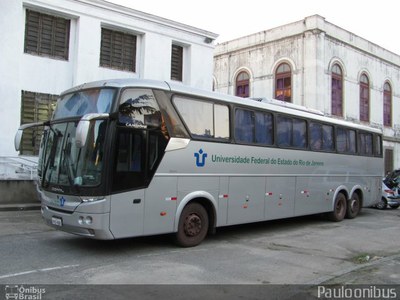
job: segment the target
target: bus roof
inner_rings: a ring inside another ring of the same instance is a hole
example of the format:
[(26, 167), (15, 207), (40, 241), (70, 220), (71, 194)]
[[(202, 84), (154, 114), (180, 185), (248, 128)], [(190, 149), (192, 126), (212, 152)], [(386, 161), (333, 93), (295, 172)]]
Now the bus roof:
[(271, 111), (279, 113), (279, 112), (305, 118), (322, 121), (327, 123), (351, 127), (356, 129), (378, 133), (382, 133), (382, 130), (365, 125), (351, 122), (325, 115), (321, 112), (314, 109), (310, 109), (306, 107), (274, 99), (256, 98), (244, 98), (195, 88), (175, 82), (143, 79), (134, 79), (114, 79), (89, 82), (69, 89), (62, 93), (62, 95), (84, 89), (96, 88), (97, 87), (112, 87), (116, 88), (133, 87), (149, 88), (163, 90), (200, 98), (205, 98), (219, 101), (227, 103), (232, 103), (241, 106), (246, 106), (250, 108), (257, 108)]

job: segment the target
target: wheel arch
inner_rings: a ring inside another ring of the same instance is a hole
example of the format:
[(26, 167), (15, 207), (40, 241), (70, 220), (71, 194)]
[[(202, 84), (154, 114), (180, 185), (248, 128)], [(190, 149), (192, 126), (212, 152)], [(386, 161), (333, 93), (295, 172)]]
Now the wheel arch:
[(357, 194), (359, 198), (360, 202), (360, 207), (362, 207), (364, 202), (364, 197), (363, 188), (359, 185), (357, 185), (353, 187), (350, 193), (350, 197), (347, 198), (350, 199), (352, 198), (354, 194)]
[(332, 211), (333, 211), (335, 206), (335, 202), (339, 193), (341, 193), (345, 196), (347, 201), (349, 200), (349, 196), (350, 194), (348, 188), (344, 185), (340, 185), (342, 186), (338, 186), (336, 189), (332, 199), (331, 206)]
[(174, 226), (174, 232), (178, 231), (179, 220), (183, 210), (189, 203), (196, 202), (202, 205), (206, 209), (209, 219), (209, 231), (214, 232), (217, 222), (217, 206), (218, 208), (217, 202), (213, 196), (209, 193), (204, 191), (197, 191), (188, 194), (180, 201), (176, 211)]

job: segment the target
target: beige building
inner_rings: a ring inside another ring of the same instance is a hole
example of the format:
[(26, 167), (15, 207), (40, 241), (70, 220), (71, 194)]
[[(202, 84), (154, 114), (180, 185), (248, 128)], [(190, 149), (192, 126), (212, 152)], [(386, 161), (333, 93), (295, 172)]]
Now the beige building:
[(400, 56), (331, 23), (317, 14), (303, 20), (243, 37), (217, 45), (214, 54), (214, 90), (224, 93), (233, 94), (244, 97), (258, 97), (275, 98), (319, 110), (330, 116), (380, 128), (384, 135), (385, 171), (400, 167)]

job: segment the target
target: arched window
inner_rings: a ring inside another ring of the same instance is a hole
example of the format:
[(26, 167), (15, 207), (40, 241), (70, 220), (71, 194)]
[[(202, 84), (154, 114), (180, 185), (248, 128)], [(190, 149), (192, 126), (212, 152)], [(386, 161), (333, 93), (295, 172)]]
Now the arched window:
[(387, 81), (384, 85), (383, 102), (383, 118), (384, 126), (392, 126), (392, 90), (390, 85)]
[(360, 78), (360, 121), (369, 122), (369, 81), (368, 77), (364, 74), (362, 74)]
[(243, 71), (239, 73), (236, 78), (236, 96), (243, 97), (249, 97), (249, 78), (250, 78), (248, 73), (244, 71)]
[(332, 72), (331, 87), (332, 87), (331, 94), (331, 114), (333, 115), (342, 117), (343, 115), (343, 78), (342, 71), (341, 67), (337, 64), (334, 64), (332, 68)]
[(286, 102), (291, 102), (291, 93), (292, 95), (291, 86), (291, 67), (286, 63), (281, 63), (276, 70), (275, 79), (275, 98), (279, 100), (288, 101)]

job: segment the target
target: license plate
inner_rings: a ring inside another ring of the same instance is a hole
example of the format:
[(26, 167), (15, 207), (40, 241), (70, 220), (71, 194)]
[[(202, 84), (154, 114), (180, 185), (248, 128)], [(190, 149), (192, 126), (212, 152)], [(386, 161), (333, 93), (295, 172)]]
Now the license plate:
[(62, 224), (62, 218), (54, 217), (52, 217), (52, 224), (56, 226), (60, 226), (61, 228)]

